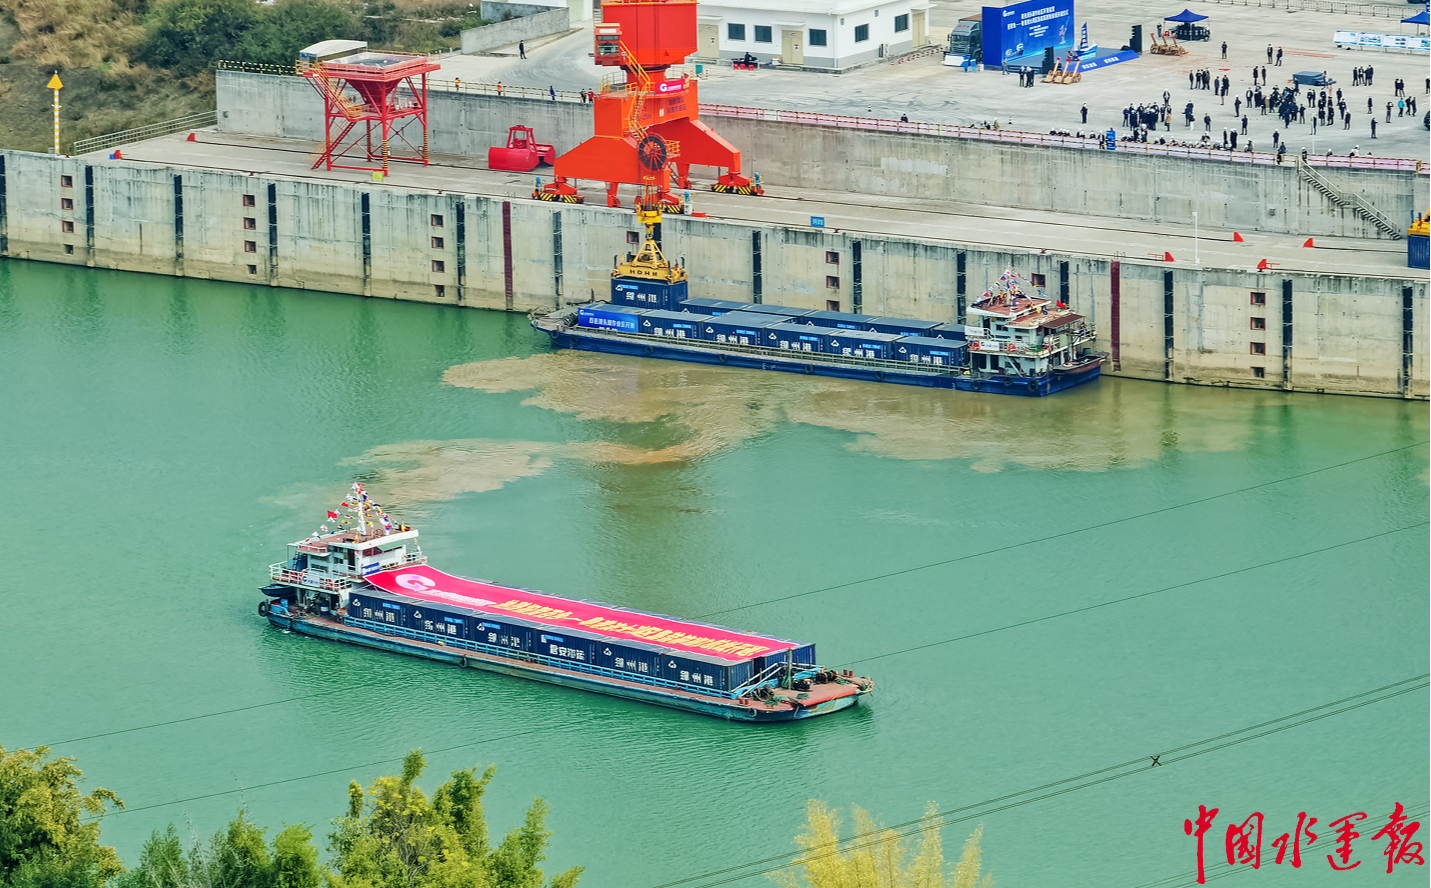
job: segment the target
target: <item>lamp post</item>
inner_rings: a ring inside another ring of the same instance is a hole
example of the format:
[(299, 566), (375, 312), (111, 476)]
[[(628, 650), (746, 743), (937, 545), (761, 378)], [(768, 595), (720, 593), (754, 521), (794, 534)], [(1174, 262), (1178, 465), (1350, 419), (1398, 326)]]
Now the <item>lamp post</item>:
[(60, 151), (60, 104), (59, 95), (63, 85), (56, 71), (48, 83), (47, 88), (53, 91), (53, 142), (52, 153), (58, 155)]

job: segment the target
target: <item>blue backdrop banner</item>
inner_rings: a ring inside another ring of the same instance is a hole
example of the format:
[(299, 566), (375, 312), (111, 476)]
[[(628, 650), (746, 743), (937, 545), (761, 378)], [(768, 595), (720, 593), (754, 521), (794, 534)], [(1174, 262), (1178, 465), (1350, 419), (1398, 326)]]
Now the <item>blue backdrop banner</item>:
[(1046, 47), (1054, 47), (1056, 55), (1064, 55), (1063, 50), (1072, 48), (1074, 43), (1074, 11), (1073, 0), (1026, 0), (1004, 7), (982, 7), (984, 61), (986, 65), (998, 65), (1002, 63), (1015, 63), (1018, 59), (1040, 59)]

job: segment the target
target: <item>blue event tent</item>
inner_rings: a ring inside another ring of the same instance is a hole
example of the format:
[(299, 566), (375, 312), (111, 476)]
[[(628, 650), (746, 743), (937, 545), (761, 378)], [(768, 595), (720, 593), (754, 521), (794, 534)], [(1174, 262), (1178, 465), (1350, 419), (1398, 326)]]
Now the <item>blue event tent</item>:
[(1185, 23), (1190, 23), (1204, 20), (1209, 17), (1194, 13), (1187, 9), (1182, 12), (1171, 16), (1166, 17), (1165, 21)]
[(1424, 25), (1431, 25), (1431, 12), (1424, 8), (1422, 11), (1410, 17), (1400, 20), (1404, 23), (1410, 23)]

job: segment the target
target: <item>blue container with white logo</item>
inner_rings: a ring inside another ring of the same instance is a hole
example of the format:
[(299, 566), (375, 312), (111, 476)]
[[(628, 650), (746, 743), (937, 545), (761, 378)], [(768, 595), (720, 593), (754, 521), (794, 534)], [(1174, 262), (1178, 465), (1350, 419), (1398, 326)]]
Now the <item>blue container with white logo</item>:
[(825, 353), (827, 340), (832, 331), (828, 328), (824, 328), (798, 323), (778, 323), (768, 327), (762, 332), (761, 345), (772, 348), (817, 353)]
[(962, 341), (967, 339), (965, 325), (953, 321), (933, 328), (922, 335), (928, 338), (938, 338)]
[(681, 303), (687, 300), (688, 281), (672, 282), (624, 278), (613, 278), (611, 290), (611, 304), (666, 310), (680, 310)]
[(893, 346), (892, 359), (922, 365), (949, 367), (960, 367), (965, 364), (967, 344), (961, 340), (946, 339), (927, 337), (901, 337)]
[(938, 321), (925, 321), (880, 317), (872, 320), (863, 325), (863, 329), (875, 332), (890, 333), (900, 336), (927, 336), (929, 331), (941, 325)]
[(814, 311), (800, 317), (800, 323), (809, 323), (818, 326), (842, 329), (857, 330), (865, 329), (865, 325), (878, 319), (872, 316), (834, 311)]
[(716, 316), (738, 311), (746, 310), (754, 307), (752, 303), (704, 298), (692, 298), (684, 301), (679, 305), (679, 310), (703, 315)]
[(894, 334), (855, 330), (841, 330), (831, 330), (826, 342), (826, 353), (854, 357), (881, 359), (890, 359), (892, 352), (892, 344), (901, 338)]
[(734, 312), (724, 315), (706, 318), (700, 325), (700, 338), (708, 341), (746, 345), (761, 345), (761, 330), (778, 322), (778, 317), (750, 312)]
[(598, 305), (580, 308), (578, 312), (578, 325), (582, 327), (619, 332), (634, 333), (639, 332), (638, 319), (644, 312), (640, 309), (619, 305)]
[(700, 324), (710, 318), (688, 312), (677, 312), (652, 310), (642, 313), (638, 323), (638, 331), (644, 334), (687, 339), (700, 339)]
[(779, 305), (751, 304), (745, 310), (757, 313), (777, 315), (791, 320), (809, 315), (813, 311), (808, 309), (802, 309)]

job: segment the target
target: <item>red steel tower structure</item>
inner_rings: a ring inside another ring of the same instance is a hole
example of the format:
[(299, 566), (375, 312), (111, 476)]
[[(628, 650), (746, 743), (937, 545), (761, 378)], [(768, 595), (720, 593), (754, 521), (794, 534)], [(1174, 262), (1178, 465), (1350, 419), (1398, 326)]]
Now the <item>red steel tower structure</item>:
[[(440, 67), (422, 56), (367, 51), (367, 44), (359, 41), (329, 40), (301, 50), (296, 71), (308, 80), (324, 99), (325, 146), (311, 168), (369, 170), (387, 175), (391, 161), (429, 163), (427, 75)], [(413, 127), (421, 130), (420, 141)]]
[(663, 208), (680, 210), (681, 203), (670, 191), (672, 186), (688, 188), (691, 165), (713, 166), (723, 170), (712, 190), (759, 195), (764, 191), (741, 173), (741, 153), (699, 120), (698, 83), (688, 78), (667, 78), (667, 68), (683, 62), (697, 49), (696, 0), (606, 0), (602, 6), (603, 23), (596, 26), (594, 59), (598, 65), (621, 67), (625, 78), (606, 77), (594, 99), (594, 136), (556, 159), (554, 180), (533, 195), (548, 201), (580, 202), (573, 180), (584, 179), (606, 182), (608, 206), (620, 206), (616, 196), (619, 184), (637, 184), (647, 195), (637, 202), (658, 202)]

